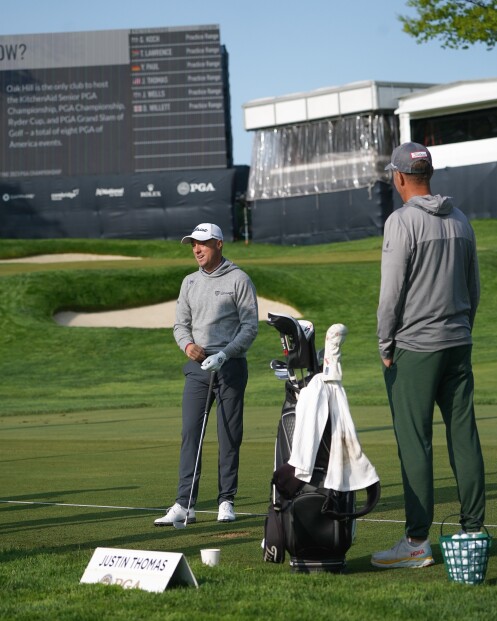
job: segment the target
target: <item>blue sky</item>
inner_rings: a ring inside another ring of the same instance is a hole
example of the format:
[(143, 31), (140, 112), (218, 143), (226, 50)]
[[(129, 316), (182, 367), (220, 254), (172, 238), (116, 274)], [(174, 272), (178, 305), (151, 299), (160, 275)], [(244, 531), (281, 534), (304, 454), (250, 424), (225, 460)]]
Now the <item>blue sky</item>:
[(442, 83), (493, 77), (497, 77), (497, 51), (488, 52), (482, 44), (466, 50), (444, 50), (438, 42), (419, 45), (403, 31), (396, 15), (410, 13), (403, 0), (308, 0), (304, 2), (293, 0), (152, 0), (51, 0), (45, 3), (38, 0), (25, 0), (20, 2), (2, 2), (0, 34), (28, 34), (32, 33), (182, 26), (218, 24), (221, 30), (221, 42), (226, 46), (229, 56), (234, 158), (236, 164), (250, 164), (252, 133), (244, 131), (242, 105), (250, 100), (302, 92), (364, 80)]

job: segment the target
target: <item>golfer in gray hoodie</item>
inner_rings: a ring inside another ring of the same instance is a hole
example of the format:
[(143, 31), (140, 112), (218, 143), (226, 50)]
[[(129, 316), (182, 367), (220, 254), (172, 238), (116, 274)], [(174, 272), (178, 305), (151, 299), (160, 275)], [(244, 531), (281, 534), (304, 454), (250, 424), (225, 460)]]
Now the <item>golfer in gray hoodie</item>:
[(465, 215), (453, 206), (449, 198), (431, 195), (430, 182), (433, 171), (431, 155), (424, 145), (410, 142), (397, 147), (387, 168), (392, 171), (394, 184), (405, 205), (391, 214), (385, 225), (381, 269), (381, 285), (378, 312), (379, 348), (397, 443), (402, 475), (406, 518), (405, 535), (392, 549), (372, 554), (372, 564), (383, 568), (428, 566), (434, 562), (428, 537), (434, 513), (432, 429), (435, 403), (439, 406), (445, 424), (449, 458), (458, 487), (462, 531), (478, 531), (483, 523), (485, 507), (484, 466), (473, 406), (474, 383), (471, 363), (472, 329), (480, 294), (478, 265), (474, 232)]
[[(196, 459), (200, 445), (207, 399), (209, 409), (215, 398), (217, 406), (217, 429), (219, 445), (218, 464), (218, 522), (230, 522), (235, 520), (234, 501), (238, 485), (239, 452), (242, 440), (244, 395), (248, 377), (246, 353), (257, 335), (258, 327), (258, 313), (255, 287), (246, 273), (222, 256), (223, 236), (221, 229), (215, 224), (201, 223), (190, 234), (182, 239), (182, 244), (190, 244), (199, 267), (198, 271), (187, 276), (182, 283), (176, 309), (174, 336), (178, 345), (189, 359), (183, 369), (185, 380), (182, 409), (182, 441), (180, 455), (178, 492), (175, 503), (162, 518), (155, 520), (155, 526), (163, 526), (185, 521), (189, 523), (196, 521), (194, 506), (197, 498), (201, 468), (199, 463), (194, 476)], [(209, 396), (209, 382), (211, 373), (216, 373), (212, 392)]]

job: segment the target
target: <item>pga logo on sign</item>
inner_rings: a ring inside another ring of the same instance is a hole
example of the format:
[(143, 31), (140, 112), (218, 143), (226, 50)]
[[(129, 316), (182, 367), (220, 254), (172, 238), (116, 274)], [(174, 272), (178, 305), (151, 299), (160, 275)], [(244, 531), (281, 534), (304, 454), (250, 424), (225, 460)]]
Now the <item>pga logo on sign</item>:
[(205, 183), (204, 182), (198, 183), (189, 183), (185, 181), (179, 183), (177, 187), (177, 191), (181, 196), (185, 196), (190, 193), (199, 192), (216, 192), (215, 188), (211, 182)]

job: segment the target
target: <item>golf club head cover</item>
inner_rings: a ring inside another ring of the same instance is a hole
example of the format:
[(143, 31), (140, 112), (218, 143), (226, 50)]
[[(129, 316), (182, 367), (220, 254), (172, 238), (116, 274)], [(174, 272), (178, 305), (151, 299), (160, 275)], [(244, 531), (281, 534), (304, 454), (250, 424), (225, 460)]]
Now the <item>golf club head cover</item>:
[(328, 328), (325, 340), (325, 348), (323, 368), (324, 381), (342, 381), (341, 352), (340, 348), (345, 339), (346, 335), (348, 331), (345, 325), (341, 324), (334, 324)]
[(222, 350), (216, 354), (212, 355), (208, 357), (203, 361), (201, 365), (201, 369), (204, 370), (214, 372), (219, 370), (226, 360), (226, 355)]

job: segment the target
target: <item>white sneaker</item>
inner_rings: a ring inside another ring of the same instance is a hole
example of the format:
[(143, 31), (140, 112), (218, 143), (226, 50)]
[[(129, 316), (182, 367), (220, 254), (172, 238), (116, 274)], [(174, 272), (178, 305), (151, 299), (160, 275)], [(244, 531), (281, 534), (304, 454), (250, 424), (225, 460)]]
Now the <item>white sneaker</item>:
[(219, 509), (217, 521), (220, 522), (230, 522), (235, 521), (236, 517), (234, 512), (233, 503), (228, 501), (224, 501), (219, 505)]
[(385, 568), (415, 568), (426, 567), (434, 564), (434, 561), (430, 544), (428, 540), (416, 545), (412, 545), (406, 537), (404, 537), (389, 550), (374, 553), (371, 558), (371, 564), (376, 567)]
[[(173, 525), (174, 522), (184, 522), (187, 514), (187, 509), (182, 506), (178, 503), (176, 503), (171, 507), (169, 509), (165, 516), (159, 518), (154, 521), (154, 526), (162, 526)], [(191, 524), (196, 522), (195, 510), (192, 508), (189, 509), (187, 524)]]

